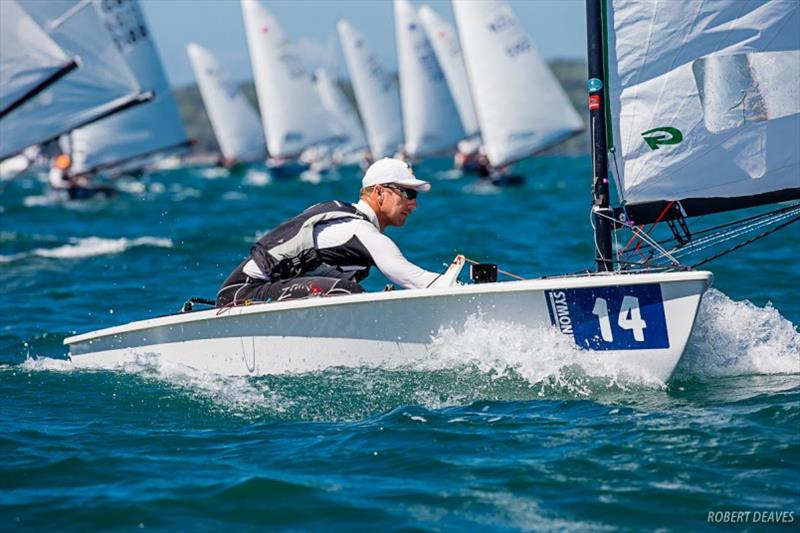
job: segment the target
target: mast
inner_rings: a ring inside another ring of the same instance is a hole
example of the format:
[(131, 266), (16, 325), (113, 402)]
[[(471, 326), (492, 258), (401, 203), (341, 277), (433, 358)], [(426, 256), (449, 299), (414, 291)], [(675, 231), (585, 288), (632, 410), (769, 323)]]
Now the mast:
[(603, 16), (604, 0), (586, 0), (587, 26), (587, 39), (589, 108), (592, 162), (593, 190), (593, 207), (592, 212), (595, 234), (595, 255), (598, 272), (612, 271), (611, 221), (608, 217), (612, 216), (609, 206), (609, 198), (605, 86)]

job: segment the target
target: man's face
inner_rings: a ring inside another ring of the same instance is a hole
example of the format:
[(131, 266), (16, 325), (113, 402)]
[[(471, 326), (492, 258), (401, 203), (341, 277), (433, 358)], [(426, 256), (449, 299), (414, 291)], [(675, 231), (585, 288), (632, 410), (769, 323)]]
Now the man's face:
[[(383, 218), (386, 226), (402, 226), (410, 214), (417, 208), (416, 191), (392, 184), (376, 185), (376, 191), (379, 196), (379, 204), (380, 210), (379, 217)], [(408, 196), (415, 197), (409, 200)]]

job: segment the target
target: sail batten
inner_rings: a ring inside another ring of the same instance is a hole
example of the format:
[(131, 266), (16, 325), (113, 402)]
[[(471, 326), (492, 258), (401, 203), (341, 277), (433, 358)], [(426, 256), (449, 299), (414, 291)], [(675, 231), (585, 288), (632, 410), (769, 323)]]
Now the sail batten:
[[(762, 204), (768, 199), (791, 200), (800, 185), (800, 152), (797, 148), (800, 123), (800, 3), (793, 1), (758, 1), (720, 0), (708, 3), (690, 2), (682, 9), (654, 0), (607, 0), (605, 11), (608, 37), (607, 72), (608, 97), (613, 144), (618, 167), (614, 167), (628, 211), (637, 222), (648, 222), (652, 207), (679, 200), (690, 216)], [(698, 206), (706, 198), (706, 206)]]

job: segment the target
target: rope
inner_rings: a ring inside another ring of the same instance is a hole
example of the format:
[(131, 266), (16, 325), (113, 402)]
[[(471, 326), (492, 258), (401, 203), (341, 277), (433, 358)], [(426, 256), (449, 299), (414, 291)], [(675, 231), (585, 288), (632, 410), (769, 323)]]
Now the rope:
[(751, 243), (761, 239), (791, 224), (800, 220), (800, 214), (792, 219), (748, 240), (708, 258), (692, 266), (691, 268), (695, 268), (699, 266), (707, 263), (725, 255)]

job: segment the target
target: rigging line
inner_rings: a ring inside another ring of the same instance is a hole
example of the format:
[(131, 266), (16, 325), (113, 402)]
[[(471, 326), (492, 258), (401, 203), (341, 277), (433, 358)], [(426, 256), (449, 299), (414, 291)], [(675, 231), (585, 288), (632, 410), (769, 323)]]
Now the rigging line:
[[(650, 229), (646, 232), (648, 236), (665, 215), (672, 206), (674, 202), (670, 200), (665, 207), (656, 219), (652, 224)], [(625, 246), (625, 248), (621, 251), (624, 253), (635, 239), (636, 239), (636, 235), (631, 237), (631, 238)], [(640, 243), (637, 246), (638, 249), (640, 247)]]
[[(674, 263), (679, 264), (680, 262), (675, 259), (668, 251), (661, 246), (647, 234), (643, 232), (635, 226), (630, 226), (631, 231), (638, 234), (640, 238), (644, 241), (649, 243), (652, 247), (661, 253), (662, 255), (667, 257), (674, 261)], [(598, 213), (599, 215), (613, 221), (613, 217), (610, 217), (606, 215)]]
[[(502, 270), (498, 268), (498, 273), (500, 273), (513, 278), (520, 280), (526, 280), (527, 278)], [(465, 257), (465, 261), (474, 264), (478, 265), (481, 264), (480, 262), (473, 260), (469, 258)]]
[[(702, 247), (691, 250), (691, 253), (695, 254), (701, 251), (724, 242), (732, 240), (744, 234), (750, 233), (759, 229), (764, 226), (754, 226), (745, 231), (738, 232), (730, 234), (730, 235), (715, 241), (713, 241), (706, 245)], [(788, 222), (777, 227), (776, 229), (780, 229), (782, 227), (791, 223), (797, 219)], [(742, 244), (746, 244), (753, 241), (747, 241)], [(770, 233), (774, 231), (771, 229)]]
[[(751, 227), (760, 224), (770, 224), (799, 212), (800, 212), (800, 203), (764, 213), (760, 213), (744, 219), (736, 220), (708, 228), (693, 231), (694, 240), (685, 247), (691, 248), (704, 243), (708, 240), (718, 238), (722, 233), (718, 230), (723, 230), (733, 227), (730, 231), (734, 231), (740, 227)], [(657, 241), (663, 245), (671, 242), (675, 239), (670, 238)], [(644, 245), (645, 248), (650, 245)]]
[(737, 226), (726, 231), (706, 236), (682, 248), (682, 252), (691, 252), (698, 248), (703, 249), (707, 248), (709, 245), (723, 242), (744, 234), (749, 233), (763, 227), (771, 225), (796, 215), (800, 210), (791, 212), (779, 214), (768, 219), (754, 222), (747, 225)]
[(707, 263), (754, 242), (771, 234), (791, 224), (800, 220), (800, 214), (794, 218), (761, 234), (720, 253), (710, 257), (692, 266), (691, 268), (695, 268), (699, 266)]

